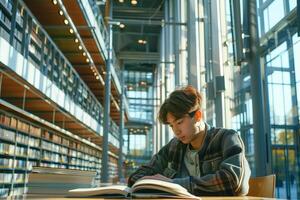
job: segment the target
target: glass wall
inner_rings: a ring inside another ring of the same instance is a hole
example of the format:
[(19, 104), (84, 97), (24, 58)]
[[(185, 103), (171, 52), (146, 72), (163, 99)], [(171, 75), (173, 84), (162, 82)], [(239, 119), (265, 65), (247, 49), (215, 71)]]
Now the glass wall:
[[(257, 0), (258, 25), (260, 41), (260, 63), (265, 81), (263, 82), (265, 90), (264, 91), (269, 112), (271, 145), (272, 149), (272, 173), (276, 173), (276, 197), (280, 198), (297, 199), (300, 197), (299, 178), (299, 118), (300, 108), (299, 104), (300, 90), (300, 52), (300, 39), (296, 32), (295, 24), (297, 19), (295, 13), (297, 0)], [(233, 82), (234, 90), (233, 104), (231, 106), (232, 116), (232, 128), (238, 130), (242, 137), (245, 143), (247, 156), (254, 176), (255, 172), (253, 118), (253, 107), (251, 93), (251, 80), (249, 68), (246, 62), (242, 62), (239, 66), (232, 65), (232, 70), (234, 74)], [(236, 42), (232, 36), (232, 29), (231, 18), (227, 16), (228, 26), (229, 62), (234, 63), (234, 49), (233, 44)], [(247, 16), (244, 12), (247, 5), (241, 4), (241, 23), (243, 28), (243, 16)], [(229, 0), (226, 11), (227, 15), (231, 15)]]
[(132, 71), (125, 71), (124, 73), (125, 79), (125, 83), (127, 86), (127, 94), (126, 94), (129, 104), (129, 112), (130, 118), (132, 118), (142, 120), (152, 120), (153, 106), (153, 77), (152, 72)]
[(288, 0), (290, 1), (284, 0), (268, 0), (270, 1), (262, 0), (257, 0), (258, 10), (259, 14), (258, 18), (260, 22), (260, 31), (261, 35), (263, 35), (272, 29), (276, 29), (277, 28), (273, 26), (275, 26), (287, 15), (289, 15), (292, 10), (296, 7), (297, 1), (298, 0)]
[(151, 155), (150, 149), (152, 149), (152, 146), (150, 146), (152, 138), (151, 129), (149, 124), (152, 124), (153, 118), (153, 106), (154, 102), (153, 93), (153, 73), (148, 71), (124, 70), (125, 83), (127, 87), (127, 91), (126, 95), (128, 100), (129, 106), (129, 113), (130, 119), (133, 123), (132, 126), (128, 126), (127, 132), (129, 136), (125, 139), (127, 142), (127, 146), (129, 155), (134, 156), (138, 156)]
[(298, 179), (297, 174), (299, 173), (296, 161), (296, 155), (297, 149), (296, 145), (298, 128), (299, 123), (298, 120), (298, 108), (296, 99), (296, 88), (294, 64), (293, 60), (295, 53), (293, 50), (293, 43), (289, 43), (288, 36), (285, 41), (268, 53), (265, 57), (266, 74), (267, 78), (268, 91), (270, 114), (271, 135), (273, 170), (277, 177), (276, 192), (277, 197), (296, 199), (297, 197), (297, 190), (296, 183), (298, 183)]
[[(296, 90), (298, 106), (298, 120), (300, 120), (299, 116), (300, 110), (299, 101), (300, 103), (300, 57), (298, 56), (293, 56), (294, 66), (295, 66), (294, 69), (295, 78), (296, 86)], [(294, 34), (292, 38), (293, 44), (293, 49), (294, 55), (300, 55), (300, 37), (297, 36), (297, 34)]]
[(126, 128), (127, 135), (124, 141), (125, 141), (127, 149), (127, 160), (130, 164), (126, 169), (130, 171), (141, 164), (143, 164), (149, 159), (152, 154), (153, 144), (153, 137), (152, 130), (154, 102), (155, 100), (153, 90), (153, 72), (149, 70), (142, 71), (137, 68), (130, 68), (133, 66), (127, 68), (124, 72), (124, 78), (127, 89), (126, 94), (127, 100), (128, 98), (129, 108), (130, 124), (127, 124)]

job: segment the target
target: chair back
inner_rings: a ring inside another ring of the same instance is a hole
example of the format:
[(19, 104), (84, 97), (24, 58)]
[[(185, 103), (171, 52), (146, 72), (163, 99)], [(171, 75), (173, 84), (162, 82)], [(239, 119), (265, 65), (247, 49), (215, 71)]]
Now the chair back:
[(275, 174), (271, 174), (271, 175), (259, 177), (251, 177), (249, 181), (249, 191), (247, 195), (248, 196), (261, 197), (270, 198), (274, 198), (275, 196), (275, 186), (276, 176)]

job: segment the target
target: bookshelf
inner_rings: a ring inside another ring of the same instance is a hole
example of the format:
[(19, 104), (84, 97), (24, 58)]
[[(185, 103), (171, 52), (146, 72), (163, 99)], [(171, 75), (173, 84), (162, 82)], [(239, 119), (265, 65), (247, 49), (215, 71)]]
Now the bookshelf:
[(112, 180), (113, 179), (118, 176), (117, 172), (118, 168), (118, 159), (114, 157), (109, 157), (109, 170), (108, 174), (109, 172), (109, 178), (110, 176)]
[[(28, 65), (18, 66), (10, 65), (1, 61), (0, 70), (0, 169), (0, 198), (9, 195), (16, 195), (26, 193), (27, 188), (28, 176), (33, 166), (40, 166), (67, 169), (78, 169), (88, 171), (97, 171), (98, 177), (95, 182), (100, 181), (101, 155), (101, 143), (103, 111), (102, 105), (65, 56), (35, 17), (22, 1), (0, 0), (0, 39), (10, 44), (13, 48), (13, 54), (18, 53), (28, 61)], [(115, 176), (117, 169), (117, 149), (119, 145), (118, 138), (118, 126), (114, 123), (110, 132), (110, 153), (109, 174)], [(65, 102), (58, 99), (60, 95), (66, 98)], [(10, 60), (15, 58), (6, 57)], [(83, 115), (79, 115), (80, 111)]]
[[(96, 171), (98, 175), (100, 175), (101, 162), (101, 151), (81, 142), (65, 136), (60, 133), (49, 130), (45, 127), (40, 126), (36, 124), (13, 115), (5, 111), (0, 111), (0, 181), (1, 179), (0, 197), (6, 197), (9, 195), (17, 196), (26, 193), (27, 189), (28, 173), (30, 173), (33, 166), (40, 166), (57, 168), (76, 169), (87, 171)], [(110, 168), (109, 173), (111, 177), (115, 176), (117, 171), (117, 158), (110, 155), (109, 164)], [(95, 180), (99, 180), (99, 177)]]

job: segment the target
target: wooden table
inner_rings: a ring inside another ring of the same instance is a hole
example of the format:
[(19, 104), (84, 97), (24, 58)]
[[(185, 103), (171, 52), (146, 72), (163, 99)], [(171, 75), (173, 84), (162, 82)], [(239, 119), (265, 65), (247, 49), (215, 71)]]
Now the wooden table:
[[(32, 195), (28, 196), (23, 196), (25, 197), (20, 199), (29, 200), (51, 200), (69, 200), (73, 199), (78, 200), (96, 200), (94, 199), (100, 200), (104, 200), (104, 198), (94, 197), (96, 198), (68, 198), (60, 196), (49, 196)], [(201, 200), (279, 200), (276, 198), (272, 198), (254, 197), (249, 196), (239, 197), (232, 197), (234, 196), (228, 197), (201, 197)], [(109, 200), (121, 200), (119, 199), (115, 199), (109, 198)], [(156, 199), (159, 200), (171, 200), (169, 199)], [(175, 198), (178, 200), (179, 200), (179, 198)]]

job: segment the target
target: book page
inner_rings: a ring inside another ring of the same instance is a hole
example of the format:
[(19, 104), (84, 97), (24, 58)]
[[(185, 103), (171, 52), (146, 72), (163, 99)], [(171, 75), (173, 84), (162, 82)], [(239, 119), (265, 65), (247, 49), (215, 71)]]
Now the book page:
[(101, 187), (93, 188), (84, 188), (69, 190), (68, 196), (73, 197), (83, 197), (92, 196), (111, 195), (121, 195), (125, 197), (129, 196), (128, 195), (131, 191), (131, 189), (125, 185), (112, 185), (110, 186)]
[[(159, 191), (168, 193), (181, 197), (185, 197), (198, 198), (188, 192), (185, 188), (177, 184), (169, 182), (159, 180), (151, 179), (142, 179), (144, 180), (137, 181), (132, 187), (132, 192), (135, 193), (142, 193), (143, 191), (146, 192), (152, 190), (150, 193), (154, 194), (155, 193), (159, 194)], [(163, 195), (163, 194), (164, 193), (160, 194)], [(153, 191), (155, 190), (156, 192)]]

